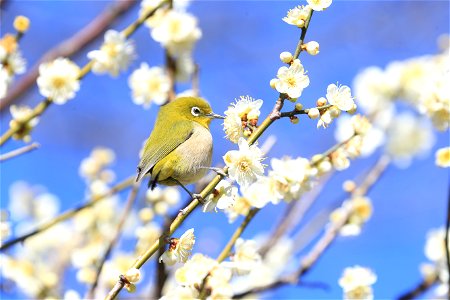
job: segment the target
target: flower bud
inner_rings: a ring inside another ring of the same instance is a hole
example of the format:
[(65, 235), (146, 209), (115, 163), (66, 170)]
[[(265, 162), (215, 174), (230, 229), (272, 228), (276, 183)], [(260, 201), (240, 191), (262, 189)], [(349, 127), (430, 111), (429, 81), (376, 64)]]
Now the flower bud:
[(280, 60), (285, 63), (290, 64), (293, 59), (293, 55), (289, 52), (285, 51), (280, 54)]
[(127, 280), (131, 283), (136, 283), (140, 281), (141, 275), (140, 270), (136, 268), (130, 268), (124, 275)]
[(328, 160), (324, 160), (319, 163), (318, 167), (317, 167), (320, 173), (320, 174), (324, 174), (330, 172), (332, 168), (331, 162)]
[(295, 110), (300, 111), (303, 109), (303, 105), (300, 103), (296, 103), (295, 108)]
[(29, 26), (30, 22), (28, 18), (24, 16), (17, 16), (14, 20), (14, 21), (13, 25), (15, 29), (16, 30), (21, 33), (22, 33), (26, 32), (29, 28)]
[(142, 222), (146, 223), (152, 220), (154, 216), (154, 214), (153, 210), (149, 207), (144, 207), (146, 208), (142, 208), (139, 212), (139, 218)]
[(320, 113), (318, 109), (316, 108), (311, 108), (310, 110), (309, 108), (308, 114), (309, 118), (313, 119), (317, 119), (320, 115)]
[(323, 97), (319, 98), (316, 102), (316, 106), (319, 107), (323, 106), (327, 104), (327, 99)]
[(270, 87), (274, 89), (277, 87), (275, 86), (278, 81), (279, 80), (274, 78), (270, 80)]
[(352, 193), (356, 188), (356, 183), (354, 181), (350, 180), (345, 180), (347, 181), (344, 181), (343, 185), (343, 189), (345, 192)]
[(312, 42), (308, 42), (305, 47), (306, 51), (311, 55), (317, 55), (319, 52), (319, 44), (315, 41), (310, 41)]
[(294, 124), (298, 124), (299, 122), (299, 118), (296, 116), (291, 116), (290, 119), (291, 123)]

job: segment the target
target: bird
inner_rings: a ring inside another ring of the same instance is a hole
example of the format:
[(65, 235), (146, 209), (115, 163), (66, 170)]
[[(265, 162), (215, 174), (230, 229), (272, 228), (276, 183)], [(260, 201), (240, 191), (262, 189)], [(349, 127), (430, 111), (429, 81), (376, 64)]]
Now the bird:
[(212, 158), (213, 142), (209, 127), (212, 119), (224, 119), (225, 117), (214, 113), (209, 103), (204, 99), (197, 97), (180, 97), (160, 107), (152, 132), (145, 143), (140, 161), (137, 168), (136, 182), (140, 181), (145, 175), (150, 174), (148, 188), (153, 190), (157, 184), (170, 186), (179, 185), (193, 198), (201, 199), (201, 195), (191, 193), (186, 187), (202, 178), (210, 168)]

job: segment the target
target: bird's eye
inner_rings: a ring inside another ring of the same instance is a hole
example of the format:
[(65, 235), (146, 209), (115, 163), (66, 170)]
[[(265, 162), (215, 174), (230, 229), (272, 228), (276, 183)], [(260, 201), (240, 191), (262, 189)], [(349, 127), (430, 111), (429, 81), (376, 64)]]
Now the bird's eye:
[(199, 116), (201, 112), (199, 108), (197, 107), (192, 107), (191, 112), (192, 115), (197, 117), (198, 116)]

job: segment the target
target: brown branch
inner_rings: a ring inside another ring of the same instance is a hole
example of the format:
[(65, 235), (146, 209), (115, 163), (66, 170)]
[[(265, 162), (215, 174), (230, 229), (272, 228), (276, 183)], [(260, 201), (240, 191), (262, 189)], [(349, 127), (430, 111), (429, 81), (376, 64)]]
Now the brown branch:
[(113, 237), (109, 243), (108, 247), (103, 256), (101, 260), (99, 261), (96, 272), (96, 277), (88, 293), (87, 298), (91, 299), (95, 298), (95, 291), (99, 281), (100, 277), (104, 264), (108, 258), (116, 244), (117, 244), (119, 240), (125, 223), (129, 215), (137, 197), (139, 186), (136, 182), (132, 188), (130, 192), (129, 196), (124, 209), (117, 225), (115, 233)]
[(37, 143), (32, 143), (32, 144), (22, 147), (7, 153), (0, 155), (0, 162), (5, 161), (12, 158), (16, 157), (34, 150), (40, 147), (41, 146)]
[(422, 279), (424, 280), (420, 282), (410, 290), (401, 295), (396, 299), (400, 300), (408, 300), (416, 298), (420, 296), (427, 291), (436, 284), (438, 283), (439, 279), (436, 273), (433, 277), (426, 279)]
[(116, 0), (116, 2), (108, 7), (97, 16), (97, 17), (69, 39), (65, 40), (52, 49), (45, 53), (33, 66), (28, 73), (21, 78), (11, 89), (6, 96), (0, 103), (0, 111), (2, 111), (12, 104), (15, 100), (23, 94), (34, 85), (39, 73), (39, 65), (44, 62), (53, 60), (60, 56), (68, 57), (73, 55), (82, 50), (92, 42), (110, 26), (115, 20), (139, 2), (132, 0)]
[[(293, 58), (294, 60), (298, 58), (302, 50), (302, 45), (304, 44), (304, 40), (308, 29), (313, 12), (313, 10), (310, 10), (310, 12), (305, 21), (305, 26), (301, 28), (301, 34), (298, 42), (296, 48)], [(282, 110), (284, 104), (284, 100), (288, 97), (286, 96), (288, 95), (280, 93), (278, 99), (275, 104), (274, 108), (271, 113), (269, 117), (271, 120), (275, 120), (280, 118), (281, 116), (281, 108)]]

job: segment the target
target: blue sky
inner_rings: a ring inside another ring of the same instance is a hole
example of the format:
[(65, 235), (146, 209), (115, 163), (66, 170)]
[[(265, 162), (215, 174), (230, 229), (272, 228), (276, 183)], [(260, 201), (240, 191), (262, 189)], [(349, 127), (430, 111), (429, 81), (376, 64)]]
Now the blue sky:
[[(341, 291), (336, 282), (345, 267), (357, 264), (372, 268), (378, 274), (378, 281), (374, 287), (376, 298), (393, 298), (420, 280), (419, 264), (425, 260), (423, 249), (427, 230), (444, 225), (449, 179), (447, 170), (435, 168), (433, 154), (426, 158), (415, 160), (407, 171), (391, 166), (370, 193), (374, 206), (374, 214), (361, 235), (354, 238), (339, 238), (306, 277), (305, 281), (324, 282), (331, 286), (328, 291), (298, 287), (283, 287), (270, 296), (278, 298), (341, 298)], [(7, 206), (9, 186), (18, 179), (41, 185), (60, 197), (63, 209), (70, 208), (84, 198), (84, 184), (78, 173), (79, 162), (96, 146), (106, 146), (116, 150), (117, 158), (114, 168), (120, 180), (134, 173), (138, 160), (137, 155), (142, 142), (150, 133), (157, 109), (144, 110), (131, 101), (126, 72), (116, 79), (89, 74), (83, 81), (76, 98), (65, 105), (51, 107), (33, 133), (33, 139), (42, 145), (38, 151), (1, 164), (1, 207)], [(437, 36), (449, 32), (449, 3), (445, 1), (336, 1), (324, 12), (314, 14), (306, 39), (320, 42), (320, 55), (312, 57), (302, 53), (301, 59), (312, 82), (302, 96), (304, 106), (313, 106), (317, 98), (325, 94), (328, 83), (350, 84), (359, 71), (370, 65), (385, 66), (388, 62), (420, 55), (437, 53)], [(303, 2), (285, 1), (194, 1), (188, 10), (198, 17), (203, 36), (196, 47), (194, 57), (201, 67), (200, 80), (201, 92), (217, 113), (222, 113), (233, 99), (243, 94), (263, 99), (262, 117), (269, 112), (278, 94), (268, 86), (280, 65), (278, 57), (281, 51), (294, 51), (300, 31), (280, 21), (288, 9)], [(48, 49), (74, 34), (108, 5), (108, 1), (12, 1), (7, 3), (1, 22), (2, 33), (10, 31), (14, 15), (23, 14), (31, 18), (31, 28), (21, 43), (22, 50), (30, 66)], [(288, 120), (279, 120), (267, 133), (277, 135), (277, 142), (269, 156), (280, 157), (284, 155), (309, 157), (334, 145), (333, 128), (317, 130), (313, 120), (301, 118), (299, 125), (292, 126)], [(215, 256), (238, 224), (229, 225), (223, 214), (207, 215), (196, 212), (188, 222), (194, 226), (203, 247), (197, 250)], [(350, 169), (337, 175), (312, 209), (315, 213), (342, 197), (341, 183), (369, 168), (375, 161), (373, 157), (356, 161)], [(136, 69), (143, 60), (152, 65), (162, 65), (163, 55), (160, 46), (150, 39), (148, 28), (140, 28), (133, 38), (139, 55), (130, 69)], [(243, 234), (246, 239), (269, 229), (273, 219), (283, 211), (282, 206), (267, 206)], [(235, 146), (224, 139), (220, 122), (211, 125), (215, 148), (213, 163), (221, 162), (222, 155)], [(42, 98), (35, 87), (19, 100), (22, 104), (36, 105)], [(136, 7), (114, 24), (113, 28), (120, 30), (136, 18)], [(72, 58), (80, 65), (87, 62), (86, 52), (99, 46), (100, 40)], [(438, 134), (434, 150), (449, 144), (448, 133)], [(23, 145), (19, 142), (10, 142), (1, 149), (3, 153)], [(9, 114), (1, 113), (1, 132), (7, 129)], [(180, 232), (193, 226), (185, 225)]]

